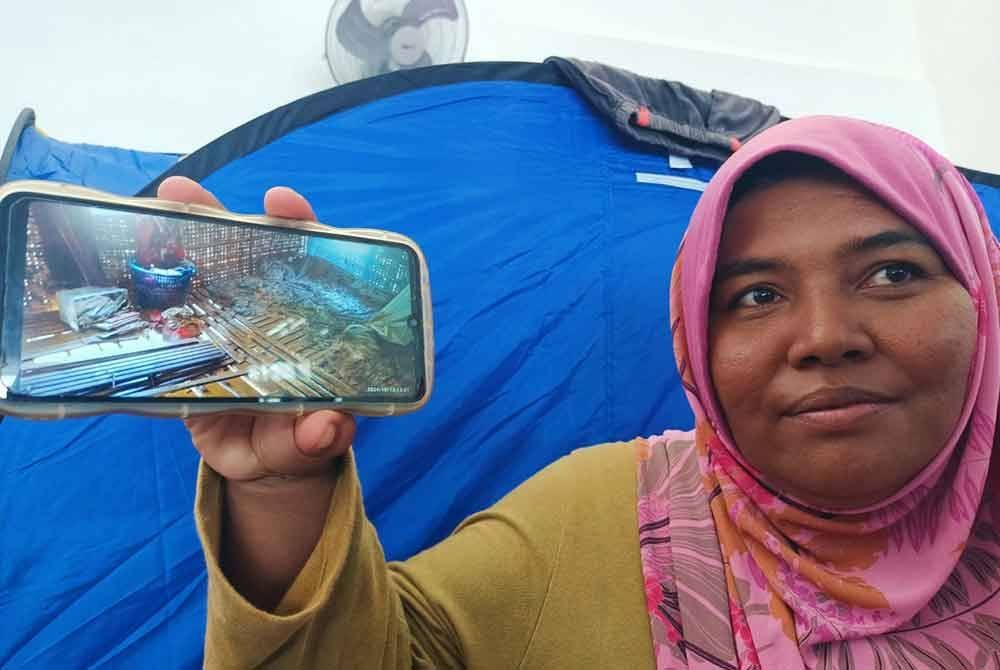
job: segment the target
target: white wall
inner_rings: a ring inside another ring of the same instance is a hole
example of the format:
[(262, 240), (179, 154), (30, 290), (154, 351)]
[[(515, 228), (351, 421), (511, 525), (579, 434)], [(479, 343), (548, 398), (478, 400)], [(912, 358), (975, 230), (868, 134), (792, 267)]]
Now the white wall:
[(970, 2), (963, 0), (951, 3), (940, 0), (914, 0), (917, 32), (922, 66), (926, 77), (934, 86), (936, 102), (944, 133), (953, 157), (959, 164), (1000, 174), (1000, 47), (1000, 2), (993, 0)]
[[(540, 60), (554, 53), (600, 60), (645, 74), (679, 80), (704, 88), (718, 88), (762, 99), (792, 116), (814, 113), (844, 113), (896, 125), (922, 136), (963, 165), (1000, 173), (1000, 135), (990, 123), (1000, 108), (1000, 48), (992, 38), (999, 19), (995, 0), (967, 0), (947, 5), (937, 0), (791, 0), (758, 3), (679, 0), (621, 3), (598, 0), (573, 0), (571, 11), (564, 0), (466, 0), (471, 22), (468, 60)], [(40, 0), (35, 3), (10, 3), (0, 13), (5, 28), (0, 54), (4, 64), (0, 97), (0, 130), (12, 121), (22, 106), (35, 107), (41, 128), (60, 139), (166, 151), (189, 151), (262, 112), (333, 84), (323, 58), (325, 22), (331, 0), (298, 0), (279, 3), (262, 0), (175, 0), (171, 4), (114, 0)]]

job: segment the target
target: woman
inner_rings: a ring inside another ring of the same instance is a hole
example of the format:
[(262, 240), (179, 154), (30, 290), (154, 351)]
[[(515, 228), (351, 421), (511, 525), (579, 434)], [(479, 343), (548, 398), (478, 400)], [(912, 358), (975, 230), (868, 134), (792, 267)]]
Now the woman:
[[(197, 512), (210, 574), (206, 664), (213, 667), (759, 668), (967, 668), (1000, 666), (1000, 538), (993, 520), (994, 487), (988, 474), (1000, 392), (997, 292), (1000, 257), (979, 201), (955, 168), (922, 143), (897, 131), (854, 120), (818, 117), (784, 123), (751, 140), (721, 167), (697, 206), (673, 275), (671, 303), (677, 365), (697, 419), (696, 430), (581, 450), (542, 471), (488, 511), (470, 518), (448, 540), (404, 563), (386, 566), (373, 530), (365, 519), (351, 455), (352, 422), (328, 411), (301, 418), (208, 417), (188, 424), (203, 460)], [(308, 204), (289, 190), (276, 189), (264, 201), (273, 215), (308, 217)], [(212, 204), (211, 196), (189, 181), (165, 181), (160, 196)]]

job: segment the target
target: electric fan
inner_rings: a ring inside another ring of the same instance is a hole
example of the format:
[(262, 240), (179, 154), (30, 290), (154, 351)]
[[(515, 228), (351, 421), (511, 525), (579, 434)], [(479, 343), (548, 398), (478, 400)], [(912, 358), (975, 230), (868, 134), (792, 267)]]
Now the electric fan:
[(464, 60), (468, 39), (467, 15), (463, 0), (337, 0), (331, 7), (326, 30), (326, 57), (335, 82), (340, 84), (392, 71), (460, 61)]

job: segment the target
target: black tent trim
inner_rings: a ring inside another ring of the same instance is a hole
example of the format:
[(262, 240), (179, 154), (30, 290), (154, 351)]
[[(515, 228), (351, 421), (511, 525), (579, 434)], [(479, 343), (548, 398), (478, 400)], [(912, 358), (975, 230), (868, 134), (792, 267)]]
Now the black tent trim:
[(1000, 188), (1000, 174), (994, 174), (962, 167), (958, 167), (958, 170), (971, 182), (995, 188)]
[(168, 177), (178, 175), (201, 180), (230, 162), (245, 156), (288, 133), (322, 119), (333, 113), (411, 91), (429, 87), (477, 81), (513, 81), (566, 86), (570, 85), (554, 66), (535, 63), (497, 62), (477, 62), (442, 65), (410, 70), (402, 70), (334, 87), (287, 104), (252, 120), (220, 137), (182, 159), (139, 192), (139, 196), (154, 196), (159, 183)]
[(0, 184), (5, 183), (21, 136), (23, 132), (26, 128), (34, 126), (36, 117), (34, 110), (30, 108), (24, 108), (19, 114), (9, 134), (0, 157)]

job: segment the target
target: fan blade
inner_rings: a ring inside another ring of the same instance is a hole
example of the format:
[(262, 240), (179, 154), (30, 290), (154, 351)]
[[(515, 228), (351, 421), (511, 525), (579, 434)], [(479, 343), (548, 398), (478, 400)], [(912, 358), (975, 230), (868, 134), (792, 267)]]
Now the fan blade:
[(407, 70), (432, 66), (435, 64), (426, 50), (424, 51), (415, 63), (408, 65), (397, 65), (399, 70)]
[(388, 46), (385, 32), (381, 27), (375, 26), (367, 19), (362, 10), (360, 0), (352, 0), (347, 8), (337, 21), (336, 28), (337, 38), (349, 53), (367, 63), (384, 63), (388, 58)]
[(411, 0), (400, 17), (400, 24), (418, 26), (433, 18), (445, 18), (456, 21), (459, 17), (458, 8), (454, 0)]

